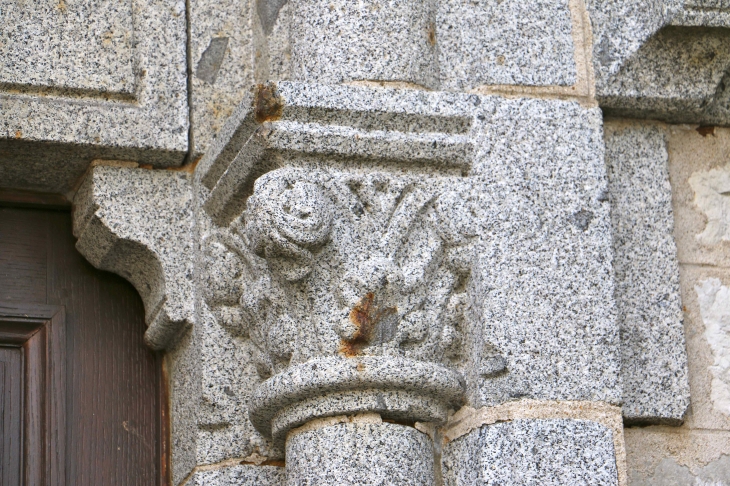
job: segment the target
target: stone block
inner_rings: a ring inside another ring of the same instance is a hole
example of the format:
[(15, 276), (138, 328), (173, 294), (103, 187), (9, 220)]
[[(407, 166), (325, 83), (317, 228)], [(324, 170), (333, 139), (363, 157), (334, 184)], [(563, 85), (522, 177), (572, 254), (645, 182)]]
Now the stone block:
[[(475, 206), (480, 237), (474, 265), (470, 314), (475, 330), (467, 339), (472, 355), (468, 379), (472, 406), (495, 405), (518, 397), (546, 400), (587, 400), (621, 403), (619, 334), (614, 293), (612, 235), (602, 132), (602, 117), (598, 109), (587, 109), (574, 102), (527, 99), (483, 99), (475, 128), (477, 152), (473, 170)], [(501, 357), (505, 363), (496, 373), (490, 364)]]
[(287, 486), (317, 485), (326, 486), (373, 486), (377, 485), (412, 486), (430, 485), (434, 483), (434, 465), (433, 444), (428, 436), (412, 427), (386, 423), (345, 423), (308, 430), (293, 431), (288, 438), (286, 450), (287, 464)]
[(587, 1), (593, 29), (593, 55), (596, 78), (596, 95), (606, 115), (613, 116), (657, 119), (675, 123), (726, 124), (730, 121), (730, 92), (726, 89), (725, 74), (730, 64), (730, 51), (727, 47), (727, 28), (730, 24), (730, 7), (722, 2), (698, 0), (663, 0), (648, 3), (636, 0), (618, 0), (603, 2)]
[(250, 85), (254, 83), (254, 51), (256, 47), (256, 31), (255, 2), (242, 2), (234, 0), (211, 1), (207, 0), (190, 1), (190, 52), (193, 72), (191, 77), (193, 122), (192, 127), (194, 150), (196, 157), (206, 152), (212, 141), (232, 112), (234, 108), (240, 104)]
[(189, 329), (166, 354), (165, 361), (169, 389), (171, 474), (172, 485), (178, 485), (190, 474), (197, 465), (197, 457), (198, 412), (201, 401), (201, 371), (198, 346), (193, 329)]
[(684, 8), (672, 21), (672, 25), (677, 25), (699, 27), (726, 27), (730, 26), (730, 7), (725, 0), (684, 0)]
[(729, 94), (725, 93), (723, 82), (727, 70), (730, 65), (730, 50), (727, 46), (730, 36), (726, 29), (690, 29), (674, 26), (663, 29), (645, 42), (637, 52), (625, 61), (616, 75), (599, 83), (596, 96), (607, 115), (658, 119), (674, 123), (726, 124), (730, 119), (730, 106), (727, 101)]
[(675, 236), (679, 262), (684, 264), (711, 265), (730, 268), (730, 233), (727, 229), (726, 214), (729, 209), (727, 196), (722, 194), (730, 190), (730, 168), (727, 161), (730, 156), (730, 130), (723, 128), (696, 129), (684, 126), (668, 127), (669, 174), (672, 187), (673, 206), (675, 222)]
[(643, 0), (587, 0), (585, 4), (591, 19), (593, 38), (593, 55), (597, 86), (602, 86), (612, 77), (618, 73), (624, 62), (637, 52), (646, 41), (682, 11), (684, 0), (659, 0), (647, 3)]
[(621, 334), (623, 397), (623, 415), (627, 422), (681, 422), (689, 403), (689, 388), (686, 353), (679, 288), (679, 272), (673, 233), (672, 191), (669, 183), (668, 158), (664, 131), (653, 126), (610, 123), (605, 127), (606, 161), (608, 169), (614, 248), (615, 289)]
[(433, 89), (438, 87), (438, 68), (436, 62), (436, 35), (434, 3), (428, 0), (385, 0), (375, 4), (353, 2), (346, 0), (335, 0), (325, 3), (315, 0), (292, 0), (291, 43), (291, 76), (293, 80), (313, 83), (334, 84), (352, 81), (390, 81), (410, 83)]
[(196, 460), (199, 465), (215, 464), (231, 458), (264, 457), (282, 457), (281, 451), (272, 451), (269, 443), (252, 425), (248, 418), (250, 398), (254, 388), (260, 381), (251, 357), (255, 351), (253, 344), (243, 336), (230, 333), (218, 323), (205, 303), (201, 303), (199, 324), (196, 329), (198, 353), (197, 364), (200, 376), (200, 398), (196, 406)]
[(93, 158), (132, 160), (158, 167), (180, 165), (188, 148), (185, 5), (184, 0), (140, 2), (128, 0), (122, 2), (75, 0), (62, 2), (27, 2), (21, 9), (15, 1), (0, 1), (1, 18), (0, 53), (4, 60), (0, 73), (0, 166), (2, 186), (70, 194)]
[(240, 465), (236, 466), (224, 467), (218, 469), (199, 471), (194, 474), (186, 484), (193, 486), (283, 486), (286, 475), (284, 468), (275, 466), (263, 466)]
[(572, 484), (586, 484), (605, 486), (618, 486), (618, 478), (612, 433), (610, 429), (596, 422), (566, 419), (547, 420), (517, 420), (484, 426), (443, 446), (442, 472), (445, 486), (501, 485), (516, 486), (539, 484), (553, 486)]
[(467, 90), (483, 85), (570, 86), (575, 84), (577, 79), (572, 32), (572, 23), (568, 0), (543, 0), (527, 2), (517, 2), (448, 0), (439, 4), (435, 41), (438, 47), (441, 88), (447, 90)]

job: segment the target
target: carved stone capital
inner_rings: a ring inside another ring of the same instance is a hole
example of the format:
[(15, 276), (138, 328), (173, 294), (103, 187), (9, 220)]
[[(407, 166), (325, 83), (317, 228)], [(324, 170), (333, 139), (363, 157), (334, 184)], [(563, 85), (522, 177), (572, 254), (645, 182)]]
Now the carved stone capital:
[[(316, 418), (372, 411), (396, 420), (444, 422), (448, 410), (463, 403), (464, 380), (454, 368), (462, 352), (475, 233), (469, 215), (454, 212), (461, 192), (467, 192), (472, 150), (468, 137), (471, 121), (467, 114), (478, 100), (467, 96), (424, 98), (422, 93), (393, 92), (406, 99), (378, 98), (378, 91), (281, 83), (256, 88), (247, 114), (240, 112), (228, 138), (201, 161), (198, 175), (204, 187), (202, 204), (211, 227), (203, 241), (209, 280), (204, 296), (209, 309), (230, 333), (252, 339), (257, 370), (264, 382), (255, 390), (248, 412), (256, 429), (282, 446), (288, 431)], [(369, 103), (359, 103), (358, 96), (365, 95)]]

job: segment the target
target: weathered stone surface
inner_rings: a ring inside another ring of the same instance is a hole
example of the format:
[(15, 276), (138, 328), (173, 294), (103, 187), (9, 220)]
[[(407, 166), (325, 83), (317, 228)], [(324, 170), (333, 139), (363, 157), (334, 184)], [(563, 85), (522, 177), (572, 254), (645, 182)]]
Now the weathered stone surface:
[(597, 94), (602, 107), (610, 116), (627, 116), (641, 118), (654, 118), (672, 122), (717, 123), (724, 124), (729, 122), (727, 96), (724, 92), (722, 83), (730, 63), (730, 51), (727, 47), (730, 36), (725, 29), (686, 29), (679, 27), (667, 27), (648, 40), (634, 55), (625, 61), (617, 75), (599, 85)]
[(670, 429), (659, 427), (627, 428), (625, 432), (629, 464), (630, 484), (642, 486), (669, 486), (702, 485), (725, 486), (730, 484), (730, 456), (726, 455), (730, 448), (730, 433), (726, 431), (676, 429)]
[(485, 426), (444, 446), (442, 468), (445, 486), (498, 485), (516, 486), (532, 484), (549, 485), (585, 484), (598, 485), (618, 485), (618, 480), (612, 435), (610, 429), (595, 422), (565, 419), (551, 420), (519, 420)]
[(190, 79), (192, 91), (192, 136), (196, 158), (205, 153), (215, 136), (246, 94), (249, 86), (254, 83), (255, 66), (252, 62), (256, 45), (255, 19), (254, 2), (242, 2), (235, 0), (205, 1), (198, 0), (190, 3), (190, 53), (193, 66), (193, 74)]
[(310, 167), (336, 165), (338, 158), (349, 157), (363, 160), (365, 165), (381, 171), (407, 163), (415, 170), (417, 164), (426, 164), (418, 173), (424, 173), (425, 167), (432, 167), (435, 176), (468, 171), (473, 150), (468, 134), (471, 126), (471, 109), (481, 101), (474, 95), (435, 94), (406, 90), (381, 90), (355, 87), (314, 85), (287, 82), (258, 87), (237, 109), (196, 170), (196, 178), (212, 192), (205, 196), (204, 208), (220, 224), (227, 224), (241, 213), (246, 198), (237, 197), (237, 191), (252, 187), (254, 181), (261, 173), (286, 165), (306, 166)]
[(673, 25), (705, 27), (726, 27), (730, 26), (730, 6), (723, 0), (684, 0), (684, 8), (672, 21)]
[(723, 229), (726, 223), (722, 215), (727, 207), (727, 197), (721, 194), (730, 190), (730, 169), (727, 165), (730, 154), (730, 130), (723, 128), (698, 128), (683, 126), (668, 126), (669, 139), (668, 143), (670, 178), (672, 184), (673, 206), (675, 218), (675, 235), (679, 261), (683, 264), (709, 265), (723, 267), (730, 266), (730, 237)]
[(441, 88), (447, 90), (467, 90), (482, 85), (570, 86), (576, 83), (576, 70), (572, 33), (571, 14), (568, 0), (543, 0), (527, 2), (514, 2), (449, 0), (439, 3), (435, 41), (438, 47), (441, 84)]
[(626, 421), (657, 422), (681, 422), (689, 403), (689, 383), (679, 287), (679, 272), (673, 235), (674, 223), (671, 201), (672, 193), (669, 180), (665, 133), (657, 127), (619, 124), (606, 125), (605, 134), (614, 246), (614, 267), (616, 278), (616, 295), (622, 340), (623, 413)]
[(411, 427), (395, 424), (383, 423), (377, 424), (345, 423), (309, 430), (292, 432), (287, 441), (287, 477), (286, 482), (287, 486), (313, 485), (332, 486), (407, 485), (418, 486), (434, 484), (434, 462), (432, 441), (427, 435)]
[(180, 484), (198, 464), (197, 456), (198, 440), (198, 426), (201, 395), (202, 370), (199, 365), (200, 359), (200, 353), (198, 343), (193, 328), (189, 330), (176, 342), (174, 347), (168, 350), (165, 357), (169, 388), (171, 469), (172, 483), (176, 485)]
[[(184, 0), (143, 2), (98, 2), (76, 0), (65, 2), (26, 2), (24, 8), (12, 1), (0, 4), (3, 13), (0, 51), (3, 61), (0, 71), (0, 123), (2, 186), (51, 192), (70, 193), (94, 158), (133, 160), (158, 167), (180, 165), (188, 147), (188, 123), (186, 65), (185, 6)], [(57, 152), (59, 148), (66, 153), (61, 157)]]
[[(444, 422), (449, 408), (462, 404), (463, 380), (459, 374), (441, 366), (454, 358), (463, 320), (464, 280), (468, 279), (471, 237), (460, 232), (460, 219), (449, 203), (470, 165), (469, 108), (479, 101), (477, 97), (310, 86), (294, 82), (260, 87), (245, 107), (236, 111), (234, 124), (223, 131), (230, 137), (219, 141), (201, 162), (196, 176), (203, 183), (201, 220), (212, 219), (203, 243), (211, 263), (207, 270), (206, 303), (220, 325), (232, 335), (249, 338), (254, 350), (252, 359), (261, 378), (271, 378), (258, 387), (251, 398), (249, 413), (256, 428), (280, 447), (288, 430), (319, 417), (376, 410), (387, 418)], [(341, 164), (337, 158), (356, 156), (361, 170)], [(254, 185), (243, 210), (240, 194), (249, 183)], [(433, 168), (432, 175), (418, 169), (415, 164)]]
[(257, 486), (283, 486), (286, 475), (283, 467), (269, 466), (261, 466), (239, 465), (212, 470), (196, 472), (186, 484), (193, 486), (242, 486), (246, 485)]
[(0, 66), (0, 83), (17, 86), (53, 87), (60, 89), (71, 89), (130, 94), (134, 92), (135, 79), (133, 58), (134, 48), (133, 2), (129, 0), (118, 2), (98, 2), (91, 0), (80, 0), (55, 4), (44, 2), (25, 2), (19, 5), (16, 1), (3, 0), (0, 4), (0, 9), (3, 13), (3, 26), (0, 56), (4, 61)]
[(274, 444), (278, 446), (283, 443), (290, 429), (303, 425), (313, 419), (337, 415), (376, 412), (386, 419), (413, 422), (417, 421), (441, 424), (445, 423), (450, 409), (458, 408), (463, 402), (463, 380), (460, 374), (441, 366), (409, 359), (364, 356), (347, 359), (337, 358), (311, 359), (302, 365), (292, 366), (261, 384), (254, 392), (250, 399), (249, 417), (256, 428), (265, 436), (274, 438)]
[[(236, 111), (191, 178), (196, 197), (192, 198), (188, 178), (175, 172), (96, 168), (78, 195), (85, 201), (131, 198), (148, 186), (145, 178), (185, 181), (179, 188), (158, 188), (156, 194), (169, 202), (186, 194), (175, 206), (183, 215), (195, 210), (195, 224), (182, 233), (200, 245), (200, 251), (191, 250), (195, 286), (186, 293), (195, 303), (194, 330), (174, 348), (175, 411), (182, 426), (173, 433), (180, 465), (175, 478), (184, 477), (195, 464), (215, 464), (232, 458), (283, 457), (283, 439), (289, 430), (334, 415), (375, 412), (393, 420), (441, 422), (463, 403), (465, 373), (472, 405), (497, 404), (518, 397), (553, 400), (620, 401), (618, 338), (611, 271), (611, 239), (600, 113), (568, 101), (511, 99), (486, 96), (284, 82), (257, 87)], [(132, 218), (137, 226), (123, 237), (133, 240), (142, 229), (155, 236), (153, 248), (166, 248), (165, 227)], [(136, 191), (121, 190), (99, 175), (115, 169)], [(79, 225), (86, 228), (92, 210), (83, 210)], [(178, 258), (174, 268), (183, 268), (187, 260)]]
[(729, 484), (728, 479), (730, 476), (730, 457), (725, 456), (693, 472), (685, 466), (679, 465), (676, 461), (671, 458), (666, 458), (661, 461), (650, 477), (642, 476), (638, 474), (633, 475), (632, 485), (647, 486), (656, 486), (706, 484), (710, 484), (714, 486), (725, 486)]
[[(578, 103), (551, 100), (483, 98), (478, 119), (472, 195), (478, 195), (477, 201), (460, 212), (475, 208), (480, 236), (472, 276), (470, 320), (474, 331), (466, 339), (471, 359), (468, 377), (471, 406), (495, 405), (514, 398), (531, 398), (545, 400), (589, 400), (620, 404), (622, 397), (620, 382), (620, 351), (612, 266), (613, 255), (606, 169), (603, 158), (602, 121), (599, 110), (582, 108)], [(505, 361), (504, 371), (494, 374), (491, 361), (500, 355)]]
[(77, 249), (97, 268), (114, 272), (129, 280), (143, 298), (148, 326), (144, 340), (154, 349), (164, 349), (180, 336), (186, 327), (194, 322), (194, 297), (193, 254), (195, 230), (193, 216), (193, 196), (188, 173), (173, 171), (158, 171), (118, 167), (96, 166), (87, 176), (75, 199), (74, 235), (78, 238)]
[(680, 274), (684, 311), (685, 331), (687, 342), (691, 397), (691, 406), (685, 421), (685, 427), (691, 429), (720, 430), (730, 431), (730, 412), (727, 406), (727, 401), (721, 398), (726, 395), (729, 381), (722, 371), (726, 361), (722, 345), (726, 340), (723, 328), (724, 315), (723, 300), (724, 288), (730, 288), (730, 280), (725, 269), (682, 264)]
[(681, 12), (684, 0), (656, 0), (649, 2), (641, 0), (611, 0), (607, 2), (599, 0), (587, 0), (585, 4), (592, 21), (594, 63), (597, 80), (599, 86), (618, 72), (625, 61), (638, 51), (643, 44), (662, 27), (666, 25)]
[(727, 358), (730, 354), (730, 288), (726, 286), (717, 278), (709, 278), (701, 281), (695, 287), (701, 315), (704, 326), (704, 336), (710, 347), (712, 356), (712, 363), (709, 369), (712, 376), (710, 396), (714, 410), (730, 417), (730, 365)]

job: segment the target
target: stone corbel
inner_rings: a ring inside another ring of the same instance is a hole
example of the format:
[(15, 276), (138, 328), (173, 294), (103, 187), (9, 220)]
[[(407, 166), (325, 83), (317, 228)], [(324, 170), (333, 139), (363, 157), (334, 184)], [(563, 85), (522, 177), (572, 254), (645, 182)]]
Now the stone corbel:
[(193, 262), (194, 232), (193, 201), (190, 177), (186, 172), (151, 170), (105, 166), (96, 166), (88, 173), (74, 200), (74, 234), (78, 239), (76, 246), (82, 255), (97, 268), (118, 274), (131, 282), (140, 294), (144, 303), (148, 327), (144, 340), (154, 350), (166, 349), (184, 329), (193, 322), (194, 308)]

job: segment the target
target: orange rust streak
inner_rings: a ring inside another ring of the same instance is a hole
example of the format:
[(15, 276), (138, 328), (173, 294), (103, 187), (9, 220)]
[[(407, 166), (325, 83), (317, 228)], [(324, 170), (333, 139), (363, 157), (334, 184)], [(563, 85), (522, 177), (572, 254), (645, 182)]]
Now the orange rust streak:
[(192, 162), (182, 166), (176, 167), (169, 167), (165, 170), (174, 171), (185, 172), (189, 173), (193, 173), (197, 165), (202, 158), (202, 155)]
[(278, 95), (275, 84), (270, 83), (257, 85), (254, 104), (254, 117), (257, 123), (263, 123), (269, 121), (274, 121), (280, 119), (283, 113), (284, 104), (282, 98)]
[(393, 314), (397, 312), (394, 307), (379, 309), (374, 305), (375, 297), (374, 293), (368, 292), (353, 308), (350, 313), (350, 319), (357, 329), (352, 339), (348, 340), (341, 340), (340, 349), (340, 353), (348, 357), (352, 357), (361, 353), (362, 349), (369, 344), (372, 339), (377, 324), (385, 317)]

